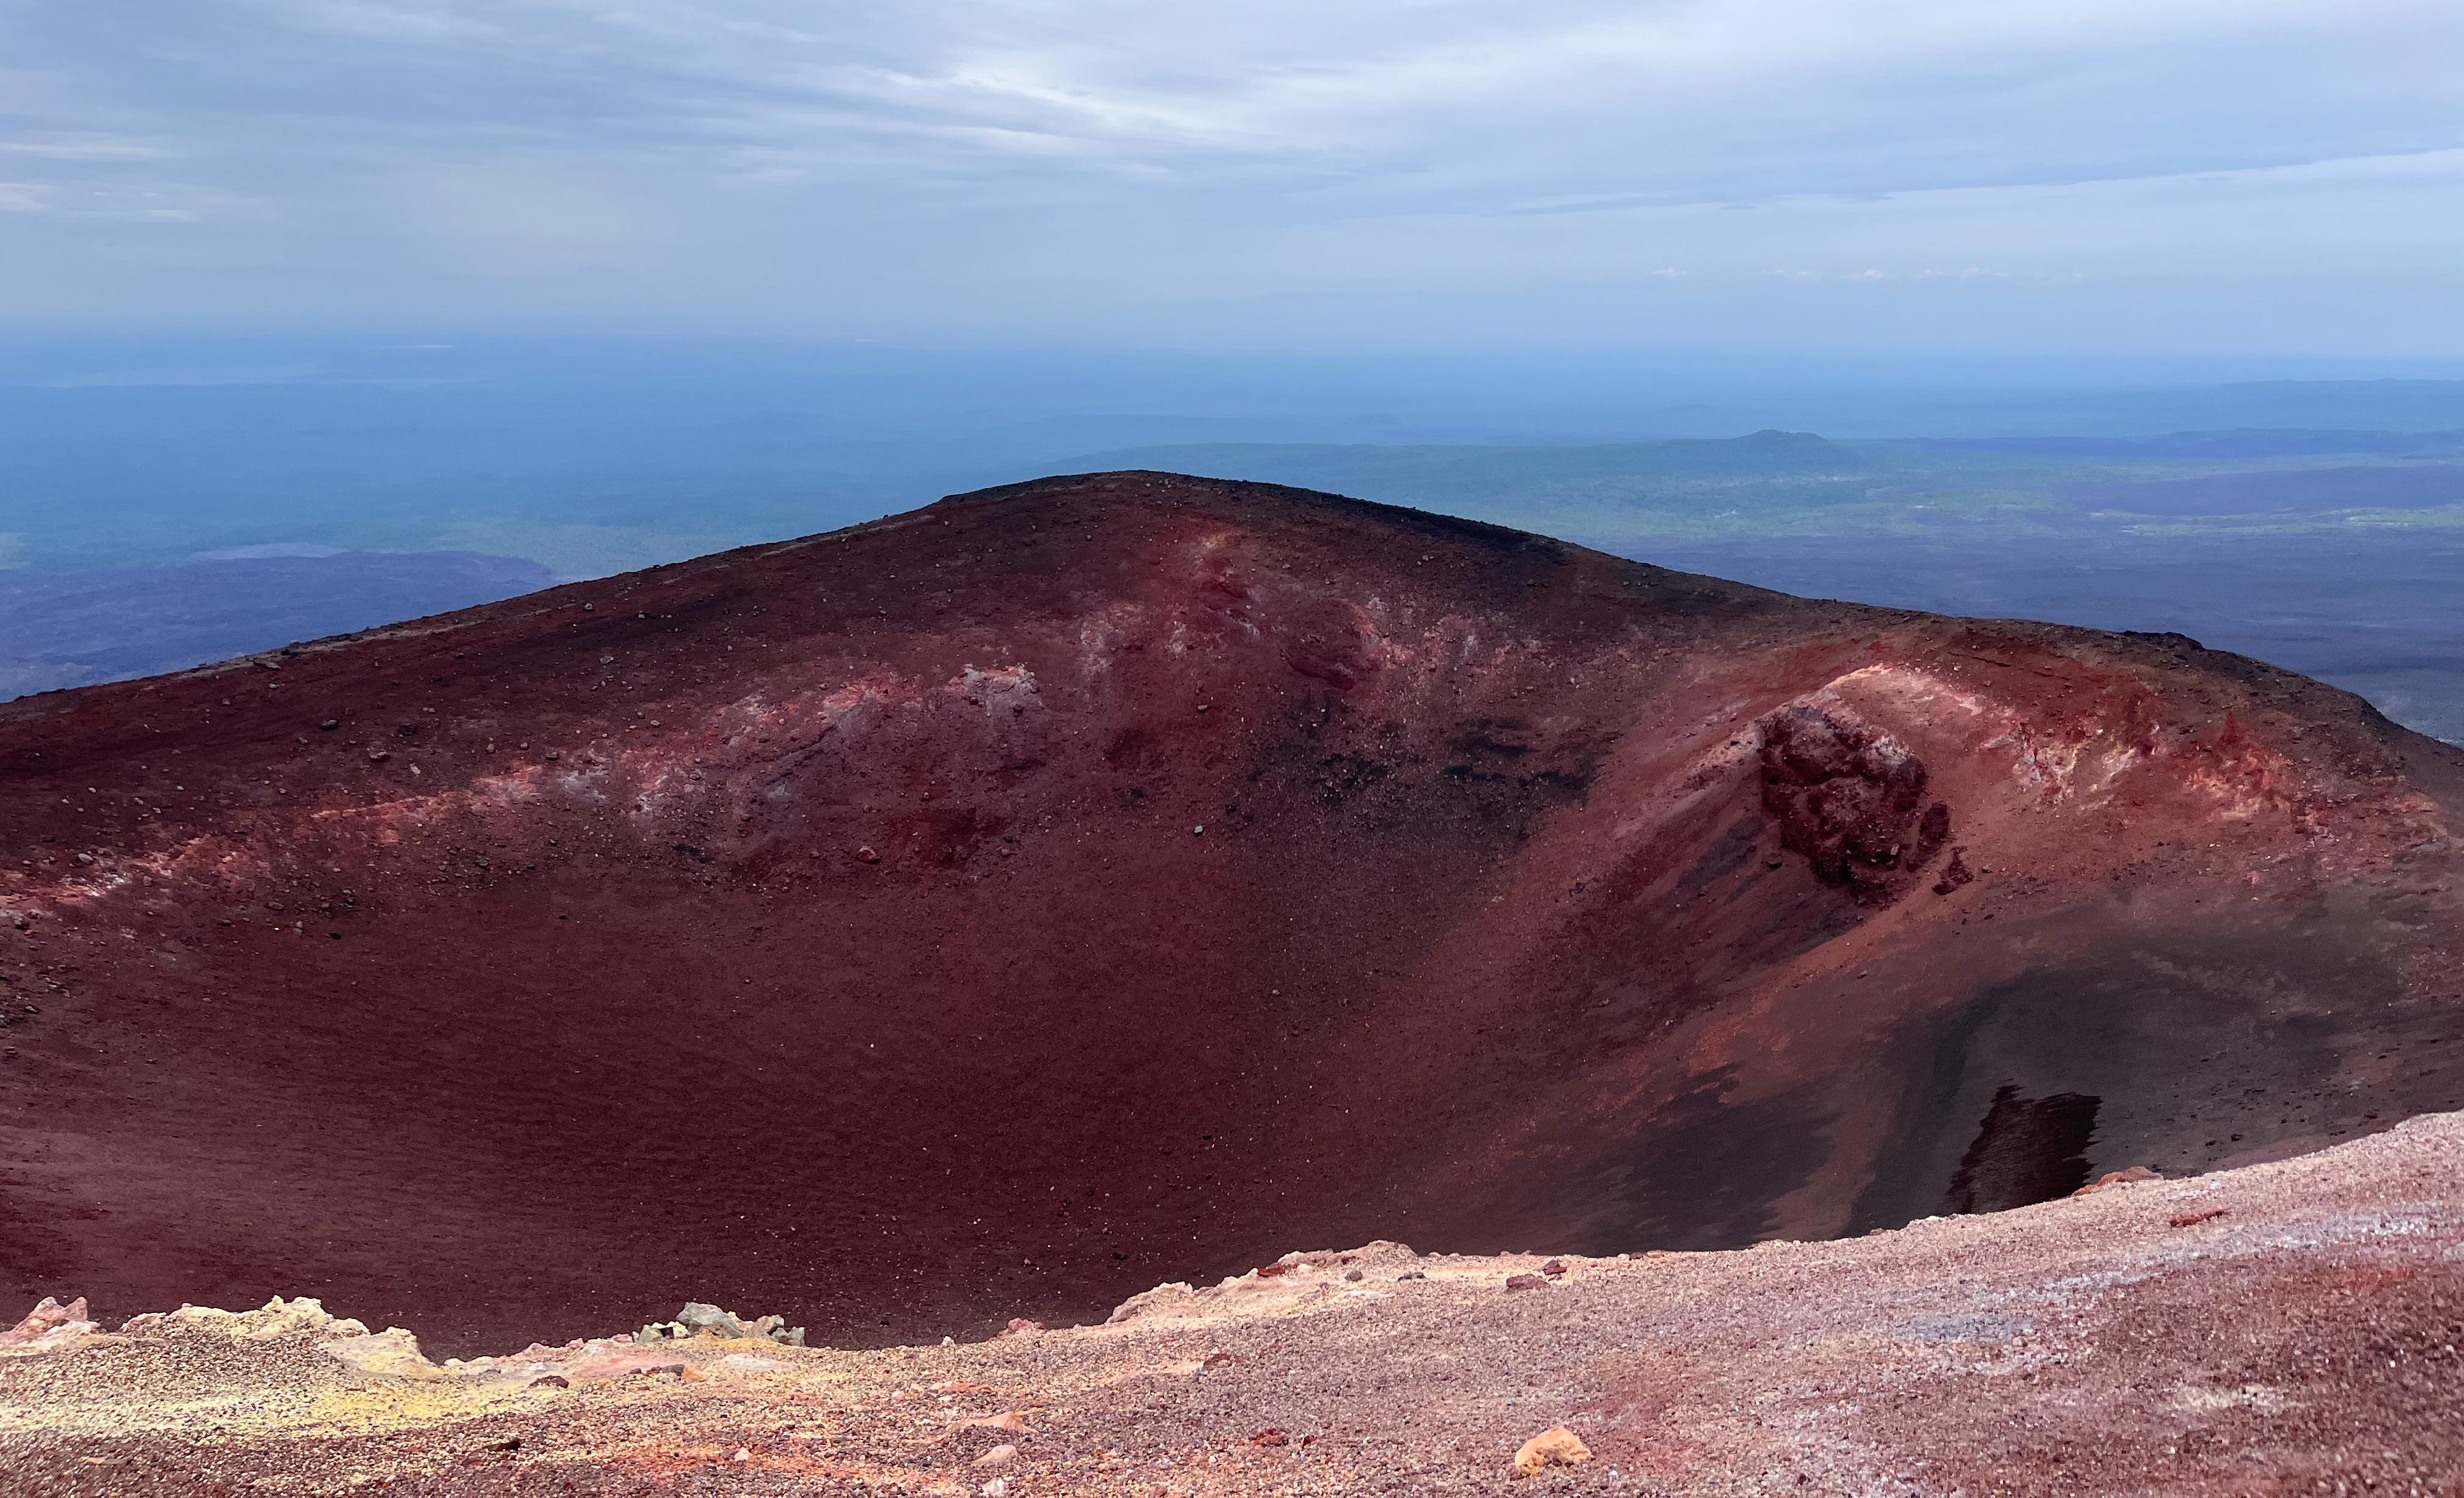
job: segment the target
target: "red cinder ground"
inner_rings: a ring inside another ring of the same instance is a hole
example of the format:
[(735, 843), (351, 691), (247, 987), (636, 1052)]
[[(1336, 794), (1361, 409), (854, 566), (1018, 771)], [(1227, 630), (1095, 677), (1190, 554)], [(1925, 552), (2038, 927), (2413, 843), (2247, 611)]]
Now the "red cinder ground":
[(1861, 1233), (1940, 1211), (2017, 1205), (2137, 1162), (2175, 1175), (2311, 1147), (2464, 1101), (2454, 822), (2464, 761), (2339, 691), (2186, 641), (1807, 602), (1482, 526), (1262, 486), (1116, 473), (987, 491), (851, 531), (593, 582), (219, 667), (0, 706), (0, 1295), (89, 1294), (99, 1314), (313, 1292), (344, 1314), (416, 1327), (438, 1355), (605, 1332), (696, 1298), (785, 1314), (847, 1346), (1089, 1316), (1149, 1284), (1243, 1270), (1298, 1242), (1611, 1253)]
[[(2009, 1212), (1925, 1220), (1876, 1237), (1613, 1259), (1419, 1255), (1399, 1245), (1290, 1254), (1203, 1290), (1171, 1284), (1133, 1298), (1102, 1326), (852, 1354), (711, 1335), (642, 1344), (623, 1335), (438, 1366), (407, 1335), (337, 1321), (311, 1302), (142, 1316), (115, 1332), (50, 1307), (0, 1340), (0, 1491), (50, 1498), (378, 1492), (393, 1495), (941, 1495), (945, 1498), (1252, 1498), (1519, 1493), (1629, 1495), (2046, 1495), (2453, 1494), (2464, 1485), (2464, 1117), (2444, 1114), (2326, 1151), (2180, 1182), (2142, 1182)], [(1591, 1455), (1517, 1479), (1509, 1464), (1524, 1443), (1562, 1425)]]

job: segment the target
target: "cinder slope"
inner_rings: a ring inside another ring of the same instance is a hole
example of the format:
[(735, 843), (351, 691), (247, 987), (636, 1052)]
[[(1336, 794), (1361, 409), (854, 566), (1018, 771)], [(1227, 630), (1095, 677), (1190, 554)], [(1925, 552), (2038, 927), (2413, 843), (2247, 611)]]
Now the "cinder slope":
[(1259, 486), (1115, 473), (986, 491), (853, 531), (563, 589), (231, 666), (0, 706), (0, 975), (28, 1013), (0, 1042), (0, 1293), (89, 1293), (106, 1313), (304, 1292), (455, 1352), (627, 1325), (692, 1296), (783, 1312), (848, 1343), (1095, 1314), (1137, 1287), (1246, 1268), (1295, 1241), (1608, 1252), (1851, 1233), (1946, 1209), (2015, 1205), (2132, 1162), (2178, 1173), (2317, 1143), (2464, 1099), (2454, 836), (2460, 759), (2329, 688), (2185, 642), (1806, 602), (1471, 524)]

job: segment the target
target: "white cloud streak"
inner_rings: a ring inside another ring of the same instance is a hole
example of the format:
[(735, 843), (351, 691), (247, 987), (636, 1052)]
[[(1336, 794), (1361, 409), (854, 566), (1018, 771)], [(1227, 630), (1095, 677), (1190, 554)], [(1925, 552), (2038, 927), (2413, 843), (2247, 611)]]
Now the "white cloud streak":
[[(246, 250), (277, 267), (362, 278), (372, 313), (389, 304), (487, 307), (490, 281), (573, 280), (576, 309), (623, 287), (631, 305), (690, 320), (766, 308), (827, 327), (859, 304), (877, 319), (1176, 316), (1206, 301), (1335, 293), (1375, 264), (1388, 284), (1496, 297), (1612, 279), (1676, 297), (1812, 271), (1825, 284), (1914, 288), (1993, 263), (2026, 278), (2279, 274), (2279, 232), (2315, 256), (2433, 285), (2464, 243), (2464, 214), (2450, 198), (2464, 124), (2464, 8), (2423, 0), (1309, 0), (1212, 8), (1071, 0), (140, 0), (146, 27), (61, 6), (0, 18), (0, 36), (27, 86), (0, 92), (0, 152), (43, 170), (13, 190), (34, 204), (141, 202), (257, 237)], [(2333, 198), (2343, 227), (2289, 224), (2269, 206)]]

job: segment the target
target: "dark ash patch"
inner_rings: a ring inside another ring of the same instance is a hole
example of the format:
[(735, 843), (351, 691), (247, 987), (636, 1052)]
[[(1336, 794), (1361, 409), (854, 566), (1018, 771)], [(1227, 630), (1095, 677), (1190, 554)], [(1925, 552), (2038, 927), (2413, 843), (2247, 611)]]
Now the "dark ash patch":
[(2094, 1137), (2100, 1098), (2068, 1092), (2031, 1099), (2008, 1083), (1997, 1090), (1975, 1137), (1953, 1174), (1943, 1206), (1945, 1213), (1963, 1214), (2002, 1210), (2067, 1196), (2086, 1183), (2088, 1172), (2086, 1154)]

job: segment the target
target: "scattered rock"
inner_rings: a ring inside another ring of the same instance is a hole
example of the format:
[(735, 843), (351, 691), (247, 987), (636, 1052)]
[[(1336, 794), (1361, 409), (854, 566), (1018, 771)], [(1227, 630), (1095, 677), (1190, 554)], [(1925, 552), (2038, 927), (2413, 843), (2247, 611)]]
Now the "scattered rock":
[(1000, 1335), (1004, 1337), (1024, 1335), (1039, 1333), (1045, 1330), (1040, 1322), (1028, 1318), (1015, 1317), (1010, 1319)]
[(744, 1338), (755, 1335), (737, 1316), (721, 1308), (707, 1303), (688, 1302), (674, 1320), (688, 1330), (689, 1335), (711, 1335), (731, 1338)]
[(2109, 1187), (2163, 1179), (2160, 1173), (2145, 1165), (2134, 1165), (2124, 1169), (2106, 1173), (2092, 1183), (2082, 1186), (2071, 1194), (2075, 1197), (2082, 1197)]
[(15, 1326), (0, 1334), (0, 1352), (49, 1351), (97, 1329), (90, 1317), (87, 1300), (81, 1296), (64, 1306), (52, 1297), (45, 1297)]
[[(307, 1296), (288, 1301), (276, 1296), (255, 1311), (235, 1313), (209, 1307), (187, 1306), (164, 1315), (161, 1320), (216, 1334), (235, 1341), (263, 1343), (301, 1338), (359, 1339), (370, 1337), (367, 1327), (355, 1319), (335, 1317), (326, 1313), (319, 1300)], [(121, 1329), (124, 1334), (136, 1325), (134, 1321)]]
[(389, 1328), (380, 1333), (340, 1335), (324, 1342), (324, 1351), (340, 1362), (364, 1373), (392, 1377), (423, 1378), (436, 1371), (410, 1332), (400, 1328)]
[(1003, 1443), (990, 1448), (975, 1459), (972, 1465), (979, 1467), (989, 1467), (1002, 1465), (1015, 1459), (1019, 1453), (1019, 1448), (1015, 1444)]
[(1563, 1260), (1552, 1258), (1543, 1265), (1540, 1272), (1544, 1275), (1553, 1278), (1561, 1276), (1568, 1272), (1569, 1267)]
[(1007, 1433), (1028, 1433), (1029, 1429), (1023, 1412), (1014, 1410), (991, 1416), (970, 1418), (960, 1422), (961, 1428), (977, 1428), (996, 1430)]
[(528, 1386), (534, 1388), (553, 1388), (561, 1389), (570, 1387), (570, 1380), (563, 1376), (555, 1374), (546, 1374), (532, 1379)]
[(321, 731), (334, 731), (340, 728), (339, 720), (329, 719), (319, 723), (319, 727)]
[(2168, 1227), (2180, 1228), (2197, 1225), (2227, 1215), (2229, 1207), (2212, 1207), (2205, 1209), (2186, 1211), (2175, 1214), (2168, 1219)]
[(1364, 1271), (1356, 1267), (1344, 1270), (1342, 1277), (1345, 1281), (1356, 1283), (1362, 1281), (1365, 1277)]
[(632, 1335), (636, 1344), (649, 1344), (664, 1340), (705, 1335), (734, 1339), (763, 1339), (783, 1345), (803, 1347), (806, 1329), (787, 1326), (782, 1315), (769, 1314), (748, 1321), (712, 1303), (688, 1302), (672, 1322), (648, 1324)]
[(1509, 1275), (1505, 1282), (1505, 1288), (1509, 1291), (1526, 1291), (1543, 1287), (1548, 1283), (1542, 1275), (1528, 1272)]
[(1937, 896), (1946, 896), (1972, 881), (1975, 876), (1964, 862), (1964, 848), (1954, 848), (1942, 877), (1931, 888)]
[(854, 854), (858, 861), (868, 864), (878, 863), (880, 855), (870, 845), (861, 845)]
[(1554, 1426), (1527, 1442), (1518, 1449), (1513, 1462), (1513, 1472), (1518, 1477), (1533, 1477), (1551, 1465), (1575, 1465), (1590, 1460), (1592, 1453), (1580, 1439), (1564, 1425)]
[(1288, 1439), (1285, 1432), (1278, 1428), (1268, 1427), (1257, 1431), (1247, 1438), (1249, 1444), (1264, 1447), (1279, 1447), (1288, 1444)]

